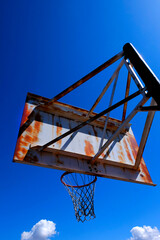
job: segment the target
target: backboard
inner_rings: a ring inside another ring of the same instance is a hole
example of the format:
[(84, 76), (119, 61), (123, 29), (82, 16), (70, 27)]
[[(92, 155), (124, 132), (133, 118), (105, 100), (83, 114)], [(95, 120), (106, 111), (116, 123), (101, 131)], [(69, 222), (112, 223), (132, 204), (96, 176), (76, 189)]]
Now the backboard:
[[(89, 119), (87, 110), (82, 109), (59, 102), (55, 102), (51, 105), (47, 104), (50, 100), (46, 98), (29, 93), (28, 92), (25, 105), (15, 151), (13, 161), (15, 162), (28, 164), (56, 169), (73, 172), (82, 173), (103, 177), (139, 183), (151, 185), (154, 185), (152, 181), (143, 158), (142, 157), (138, 168), (135, 168), (136, 157), (139, 149), (130, 125), (128, 122), (123, 129), (104, 151), (97, 158), (96, 162), (92, 162), (94, 156), (98, 152), (104, 127), (105, 126), (106, 116), (101, 116), (93, 121), (52, 144), (52, 143), (44, 148), (42, 148), (46, 143), (55, 139)], [(122, 123), (122, 121), (113, 118), (109, 118), (105, 135), (104, 142), (106, 142), (117, 130)], [(94, 118), (96, 114), (92, 112), (90, 117)]]

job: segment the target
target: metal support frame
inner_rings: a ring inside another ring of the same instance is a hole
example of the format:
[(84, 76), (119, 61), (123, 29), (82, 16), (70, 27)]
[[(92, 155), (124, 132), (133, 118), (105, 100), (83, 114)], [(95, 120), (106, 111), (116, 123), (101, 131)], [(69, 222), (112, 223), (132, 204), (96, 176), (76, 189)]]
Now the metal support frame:
[(140, 81), (133, 68), (131, 65), (131, 64), (128, 63), (128, 61), (125, 61), (124, 63), (126, 67), (130, 73), (135, 83), (139, 89), (145, 88), (144, 87), (141, 81)]
[[(124, 57), (110, 79), (93, 105), (88, 114), (88, 119), (60, 136), (50, 141), (39, 148), (39, 152), (45, 149), (52, 144), (75, 132), (76, 131), (104, 115), (107, 114), (104, 128), (102, 136), (99, 150), (96, 154), (91, 161), (92, 166), (99, 157), (111, 143), (121, 132), (123, 129), (135, 115), (139, 112), (147, 111), (149, 112), (147, 117), (142, 136), (136, 160), (133, 168), (137, 170), (139, 166), (143, 152), (148, 136), (149, 132), (153, 119), (155, 111), (160, 110), (160, 100), (159, 96), (160, 88), (160, 82), (136, 50), (130, 43), (124, 44), (123, 51), (122, 51), (91, 72), (69, 87), (57, 95), (46, 103), (38, 105), (37, 108), (43, 106), (49, 106), (79, 86), (84, 83), (103, 70), (124, 56)], [(105, 134), (108, 120), (110, 112), (124, 103), (122, 118), (122, 123), (112, 136), (108, 140), (103, 146), (103, 143)], [(125, 98), (113, 105), (112, 104), (117, 81), (119, 72), (123, 65), (124, 63), (128, 71), (128, 75), (125, 96)], [(114, 79), (115, 80), (109, 105), (109, 107), (103, 111), (93, 117), (89, 117), (89, 116), (102, 98)], [(130, 113), (126, 119), (127, 102), (134, 98), (142, 93), (143, 98), (137, 105), (131, 113)], [(139, 90), (129, 96), (129, 91), (130, 87), (131, 77), (132, 77), (137, 86)], [(148, 100), (152, 95), (153, 99), (150, 106), (142, 107)], [(145, 88), (135, 72), (134, 68), (145, 84)], [(149, 92), (146, 95), (146, 89)]]
[(40, 147), (39, 151), (42, 151), (43, 150), (52, 144), (53, 144), (58, 141), (67, 136), (83, 127), (97, 119), (111, 111), (124, 104), (124, 103), (129, 101), (137, 96), (141, 94), (141, 92), (146, 90), (146, 88), (145, 88), (141, 90), (139, 90), (136, 92), (132, 94), (126, 98), (122, 100), (108, 108), (101, 112), (95, 116), (80, 124), (74, 128), (73, 128), (60, 136), (43, 145), (44, 146)]
[[(147, 140), (150, 130), (154, 116), (155, 112), (151, 111), (153, 112), (149, 112), (147, 116), (146, 122), (144, 128), (141, 140), (139, 148), (136, 159), (135, 165), (135, 169), (137, 169), (139, 166), (142, 156)], [(152, 106), (156, 105), (156, 103), (154, 99), (153, 100), (153, 97), (150, 105)]]
[[(131, 76), (130, 72), (128, 72), (127, 83), (126, 87), (125, 98), (128, 97), (129, 93), (130, 86), (131, 80)], [(122, 119), (122, 121), (124, 121), (126, 116), (127, 106), (127, 101), (124, 105)]]
[(118, 60), (123, 57), (124, 53), (122, 50), (121, 52), (117, 54), (107, 61), (92, 71), (75, 83), (57, 95), (48, 102), (48, 106), (49, 105), (63, 97), (67, 94), (87, 81), (99, 73), (103, 70), (105, 69), (114, 63)]
[[(108, 121), (110, 113), (111, 112), (108, 112), (106, 118), (105, 124), (102, 135), (99, 149), (102, 147), (106, 131)], [(113, 98), (114, 96), (117, 83), (118, 77), (119, 72), (118, 72), (115, 79), (112, 91), (111, 98), (110, 97), (109, 107), (111, 107), (113, 100)]]
[(101, 148), (98, 152), (93, 158), (91, 162), (91, 164), (94, 164), (95, 162), (98, 158), (105, 150), (111, 143), (111, 142), (115, 140), (115, 139), (120, 133), (133, 117), (137, 114), (138, 110), (139, 105), (140, 106), (143, 106), (148, 100), (149, 98), (145, 96), (143, 98), (134, 109), (129, 115), (126, 119), (120, 126), (116, 131), (108, 140)]
[(92, 113), (95, 108), (102, 98), (109, 87), (115, 78), (116, 76), (119, 72), (123, 65), (125, 61), (124, 59), (123, 59), (115, 71), (110, 79), (107, 83), (106, 85), (97, 99), (91, 108), (88, 114), (89, 115)]

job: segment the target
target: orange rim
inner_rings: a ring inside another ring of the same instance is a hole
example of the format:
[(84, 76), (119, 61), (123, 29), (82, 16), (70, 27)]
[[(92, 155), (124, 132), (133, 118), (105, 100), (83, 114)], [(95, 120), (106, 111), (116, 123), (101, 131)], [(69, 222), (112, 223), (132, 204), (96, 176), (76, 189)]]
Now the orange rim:
[[(67, 174), (71, 174), (74, 172), (64, 172), (61, 177), (61, 181), (65, 186), (70, 187), (79, 188), (88, 186), (93, 183), (97, 181), (97, 177), (95, 176), (93, 177), (95, 177), (93, 181), (83, 185), (77, 186), (78, 185), (74, 185), (76, 186), (65, 183), (64, 179), (63, 181), (64, 176), (69, 175)], [(93, 176), (92, 174), (91, 176)]]

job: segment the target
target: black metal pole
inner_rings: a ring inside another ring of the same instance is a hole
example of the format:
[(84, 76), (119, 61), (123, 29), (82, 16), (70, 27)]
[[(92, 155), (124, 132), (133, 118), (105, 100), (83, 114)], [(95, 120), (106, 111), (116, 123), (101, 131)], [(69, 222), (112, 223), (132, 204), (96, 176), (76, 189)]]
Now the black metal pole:
[(133, 65), (139, 75), (146, 86), (148, 91), (149, 95), (152, 96), (159, 106), (160, 104), (160, 82), (159, 80), (149, 67), (142, 57), (134, 47), (132, 44), (128, 43), (127, 43), (123, 46), (124, 56), (124, 57), (129, 59)]

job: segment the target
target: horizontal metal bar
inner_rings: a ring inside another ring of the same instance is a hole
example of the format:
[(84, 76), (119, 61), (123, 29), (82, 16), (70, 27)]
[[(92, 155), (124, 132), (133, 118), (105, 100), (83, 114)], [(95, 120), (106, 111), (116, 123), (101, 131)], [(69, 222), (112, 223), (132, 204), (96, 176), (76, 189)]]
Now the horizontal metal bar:
[(128, 58), (131, 62), (142, 80), (145, 84), (150, 95), (151, 96), (154, 98), (158, 105), (160, 105), (160, 82), (159, 80), (149, 67), (142, 57), (134, 47), (132, 44), (128, 43), (123, 46), (123, 47), (125, 58)]
[(134, 109), (129, 115), (126, 119), (120, 126), (112, 136), (111, 134), (111, 136), (108, 140), (102, 147), (98, 152), (93, 158), (91, 162), (91, 164), (94, 164), (95, 162), (98, 158), (111, 143), (120, 133), (123, 129), (136, 114), (138, 112), (137, 109), (140, 105), (144, 105), (148, 100), (149, 98), (145, 96), (143, 98), (137, 105)]
[(160, 106), (146, 106), (144, 107), (139, 107), (139, 109), (137, 110), (142, 111), (160, 111)]
[[(151, 185), (151, 186), (155, 186), (152, 181), (148, 174), (146, 176), (146, 170), (145, 172), (146, 167), (139, 170), (130, 169), (128, 164), (126, 167), (122, 164), (118, 166), (109, 164), (97, 163), (97, 166), (89, 164), (89, 160), (90, 162), (92, 157), (83, 156), (83, 157), (69, 155), (65, 155), (66, 153), (67, 152), (62, 153), (62, 151), (53, 150), (52, 148), (52, 151), (46, 151), (50, 149), (45, 149), (47, 150), (43, 152), (39, 152), (37, 148), (32, 148), (30, 149), (29, 149), (24, 161), (20, 161), (14, 160), (14, 162), (19, 162), (36, 166), (43, 167), (60, 170), (63, 171), (70, 171), (83, 174), (93, 175), (98, 177), (102, 177), (120, 180), (137, 183)], [(34, 158), (29, 157), (31, 156), (35, 156), (36, 161), (31, 161), (31, 159), (34, 160)], [(145, 177), (141, 177), (142, 173)]]
[(58, 137), (50, 141), (41, 147), (40, 147), (39, 151), (42, 151), (43, 150), (52, 144), (53, 144), (58, 141), (67, 136), (83, 127), (97, 119), (102, 116), (111, 111), (120, 106), (126, 102), (132, 99), (141, 94), (142, 91), (145, 91), (145, 88), (141, 90), (139, 90), (136, 92), (132, 94), (126, 98), (122, 100), (110, 107), (101, 112), (95, 116), (80, 124), (74, 128), (65, 133)]
[(124, 54), (122, 50), (121, 52), (117, 54), (107, 61), (92, 71), (75, 83), (67, 88), (63, 91), (57, 95), (48, 102), (48, 104), (52, 104), (54, 102), (58, 100), (76, 88), (94, 76), (100, 72), (105, 69), (112, 64), (121, 58), (123, 55)]

